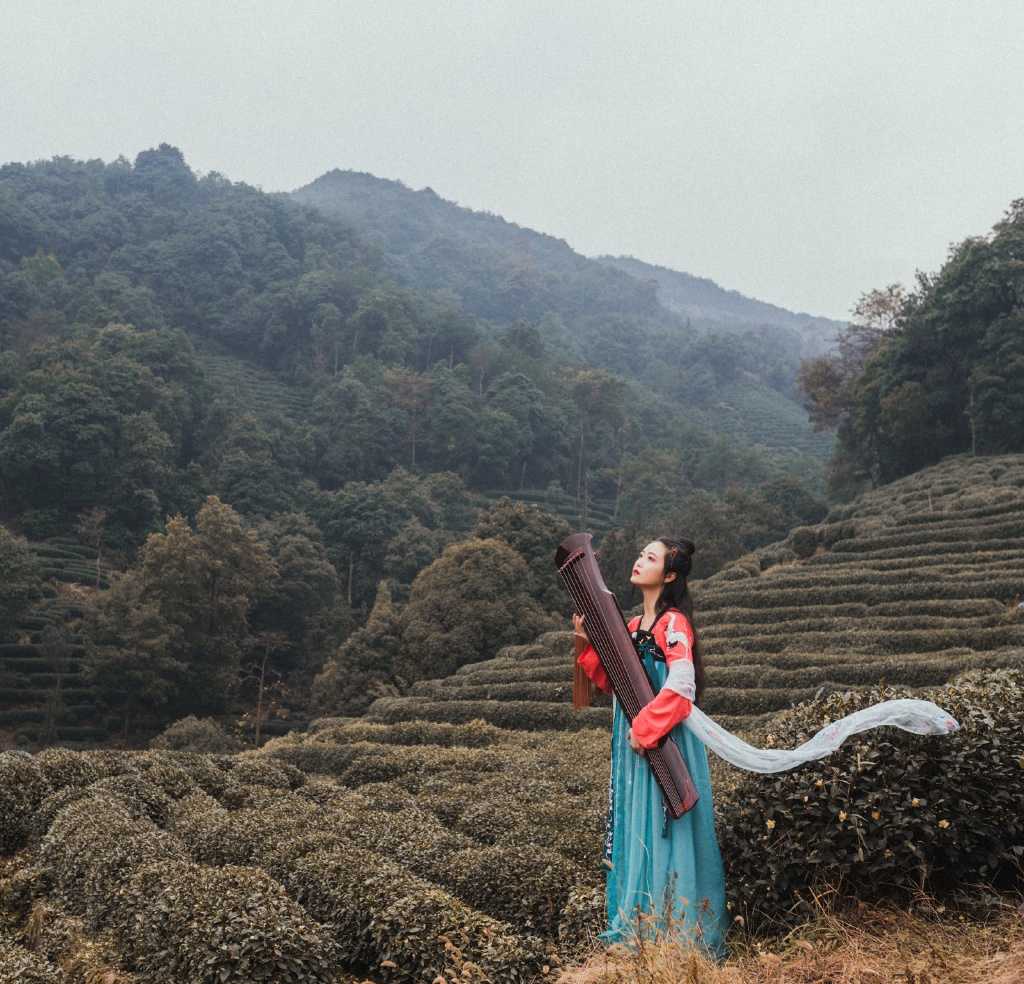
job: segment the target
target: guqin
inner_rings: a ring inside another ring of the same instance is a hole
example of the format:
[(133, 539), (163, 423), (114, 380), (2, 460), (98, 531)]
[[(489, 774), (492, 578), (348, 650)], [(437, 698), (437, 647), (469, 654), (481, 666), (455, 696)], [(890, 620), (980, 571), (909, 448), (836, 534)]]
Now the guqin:
[[(585, 628), (611, 682), (615, 696), (630, 723), (644, 706), (654, 699), (655, 691), (635, 648), (619, 605), (613, 593), (606, 587), (596, 562), (589, 533), (579, 533), (566, 538), (556, 550), (556, 564), (579, 613), (585, 616)], [(667, 808), (672, 817), (678, 819), (695, 805), (699, 797), (680, 749), (671, 737), (665, 736), (655, 748), (646, 749), (646, 758), (663, 793)]]

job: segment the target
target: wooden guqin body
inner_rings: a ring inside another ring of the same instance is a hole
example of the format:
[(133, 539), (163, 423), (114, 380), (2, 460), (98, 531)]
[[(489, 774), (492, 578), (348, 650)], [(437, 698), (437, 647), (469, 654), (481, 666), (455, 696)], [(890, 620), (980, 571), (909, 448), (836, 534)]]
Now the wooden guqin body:
[[(630, 722), (655, 696), (654, 688), (638, 655), (615, 596), (605, 585), (594, 556), (590, 533), (577, 533), (565, 539), (555, 552), (558, 570), (573, 599), (578, 613), (585, 616), (585, 628), (611, 682), (616, 699)], [(663, 793), (667, 807), (673, 818), (679, 818), (695, 805), (699, 797), (680, 749), (671, 737), (665, 736), (656, 747), (646, 750), (646, 758)]]

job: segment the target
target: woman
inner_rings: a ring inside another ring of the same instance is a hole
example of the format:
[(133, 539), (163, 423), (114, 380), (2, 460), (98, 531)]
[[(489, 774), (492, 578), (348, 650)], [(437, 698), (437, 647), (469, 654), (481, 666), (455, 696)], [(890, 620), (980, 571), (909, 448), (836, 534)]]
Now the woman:
[[(683, 538), (654, 540), (641, 550), (630, 579), (643, 593), (645, 613), (628, 623), (632, 638), (657, 694), (630, 724), (616, 701), (614, 713), (612, 770), (605, 849), (608, 928), (601, 938), (610, 943), (628, 940), (636, 930), (638, 911), (653, 916), (659, 925), (669, 919), (713, 955), (723, 955), (723, 936), (727, 925), (724, 872), (715, 833), (709, 769), (704, 745), (681, 724), (701, 698), (706, 678), (692, 624), (693, 605), (686, 579), (692, 568), (693, 541)], [(643, 755), (669, 733), (680, 747), (700, 797), (695, 807), (677, 821), (664, 808), (662, 793)], [(578, 661), (598, 688), (610, 693), (612, 688), (596, 651), (588, 643)], [(574, 615), (576, 635), (585, 637), (584, 618)]]

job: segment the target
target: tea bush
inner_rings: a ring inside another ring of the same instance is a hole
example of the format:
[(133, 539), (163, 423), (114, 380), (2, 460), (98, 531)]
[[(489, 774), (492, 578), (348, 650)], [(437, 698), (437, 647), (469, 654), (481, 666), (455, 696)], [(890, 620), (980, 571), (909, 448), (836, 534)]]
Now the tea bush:
[(184, 860), (184, 851), (177, 839), (158, 829), (149, 820), (133, 816), (128, 804), (112, 793), (97, 792), (65, 806), (57, 815), (42, 843), (41, 861), (52, 873), (54, 896), (70, 911), (85, 917), (87, 924), (94, 928), (104, 923), (117, 904), (117, 893), (134, 871), (149, 862)]
[(0, 854), (12, 853), (24, 845), (33, 833), (35, 814), (41, 802), (52, 793), (53, 788), (46, 775), (33, 758), (24, 752), (0, 752)]
[(183, 980), (214, 984), (247, 984), (258, 981), (273, 981), (279, 984), (305, 984), (335, 981), (339, 968), (337, 947), (332, 938), (283, 892), (281, 886), (260, 869), (241, 867), (214, 868), (183, 861), (162, 861), (141, 865), (121, 891), (112, 927), (123, 954), (140, 979), (157, 984), (173, 984)]
[(808, 558), (816, 552), (818, 545), (818, 533), (813, 527), (797, 527), (790, 532), (789, 543), (797, 558), (802, 559)]
[(292, 867), (285, 882), (291, 894), (313, 917), (331, 923), (340, 945), (342, 959), (351, 965), (374, 965), (386, 980), (409, 976), (418, 981), (433, 981), (439, 976), (462, 976), (466, 960), (475, 965), (494, 983), (527, 981), (537, 975), (545, 955), (540, 940), (514, 935), (509, 927), (466, 906), (441, 889), (412, 875), (396, 863), (357, 847), (340, 846), (305, 856)]
[[(482, 719), (475, 719), (466, 724), (458, 725), (418, 720), (399, 722), (389, 725), (362, 720), (335, 724), (336, 719), (325, 718), (312, 721), (307, 732), (321, 740), (344, 744), (364, 742), (385, 745), (436, 745), (442, 747), (484, 748), (507, 741), (508, 732), (488, 724)], [(273, 747), (277, 739), (264, 746), (264, 751)]]
[(532, 844), (524, 847), (493, 846), (468, 848), (448, 855), (442, 864), (435, 867), (435, 880), (466, 904), (515, 926), (522, 931), (538, 933), (550, 939), (557, 934), (558, 922), (571, 890), (581, 878), (579, 868), (556, 852)]
[(558, 929), (558, 939), (562, 952), (568, 956), (586, 951), (592, 947), (598, 935), (607, 928), (607, 912), (604, 886), (600, 887), (576, 887), (570, 891)]
[(42, 957), (30, 952), (6, 934), (0, 933), (0, 981), (22, 984), (64, 984), (65, 977), (61, 969), (48, 962)]
[[(941, 892), (1016, 870), (1024, 851), (1024, 675), (1020, 670), (969, 674), (935, 696), (962, 726), (954, 735), (921, 738), (891, 729), (879, 729), (857, 736), (825, 760), (770, 778), (745, 775), (719, 802), (719, 829), (733, 911), (743, 913), (750, 928), (769, 922), (791, 924), (810, 913), (812, 893), (828, 885), (850, 895), (889, 895), (914, 885)], [(791, 711), (773, 725), (773, 739), (786, 748), (800, 743), (828, 722), (883, 699), (906, 695), (890, 689), (837, 695)]]
[(611, 708), (593, 707), (574, 712), (570, 705), (520, 701), (431, 701), (418, 698), (378, 698), (367, 713), (369, 719), (391, 724), (399, 721), (420, 720), (461, 724), (480, 718), (497, 727), (529, 731), (574, 731), (593, 728), (611, 729), (612, 720)]
[(68, 786), (86, 786), (107, 775), (100, 760), (66, 748), (54, 747), (45, 749), (35, 755), (35, 762), (54, 790), (58, 790)]
[(469, 678), (464, 686), (445, 686), (442, 681), (429, 681), (427, 686), (416, 684), (411, 695), (427, 697), (433, 701), (446, 700), (466, 701), (483, 700), (562, 703), (572, 701), (572, 678), (558, 682), (545, 682), (530, 680), (500, 683), (477, 683), (475, 678)]
[(169, 725), (162, 734), (151, 740), (150, 747), (157, 750), (186, 751), (212, 754), (231, 753), (241, 751), (241, 742), (212, 718), (197, 719), (194, 715), (190, 715)]
[(262, 758), (241, 760), (231, 771), (230, 777), (233, 782), (246, 785), (259, 785), (274, 789), (296, 789), (305, 783), (306, 777), (302, 770), (287, 762), (272, 762)]

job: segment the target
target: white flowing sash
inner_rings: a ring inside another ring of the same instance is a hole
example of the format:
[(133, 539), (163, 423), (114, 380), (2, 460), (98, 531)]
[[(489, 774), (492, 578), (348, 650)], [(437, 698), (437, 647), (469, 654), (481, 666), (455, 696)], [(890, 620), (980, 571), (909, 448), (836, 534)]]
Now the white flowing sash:
[(745, 770), (761, 773), (781, 772), (813, 760), (823, 758), (839, 747), (850, 736), (876, 727), (891, 726), (919, 735), (942, 735), (957, 731), (959, 723), (933, 702), (914, 699), (896, 699), (878, 703), (853, 713), (827, 725), (807, 741), (794, 749), (757, 749), (729, 733), (696, 707), (682, 722), (699, 740), (723, 759)]

